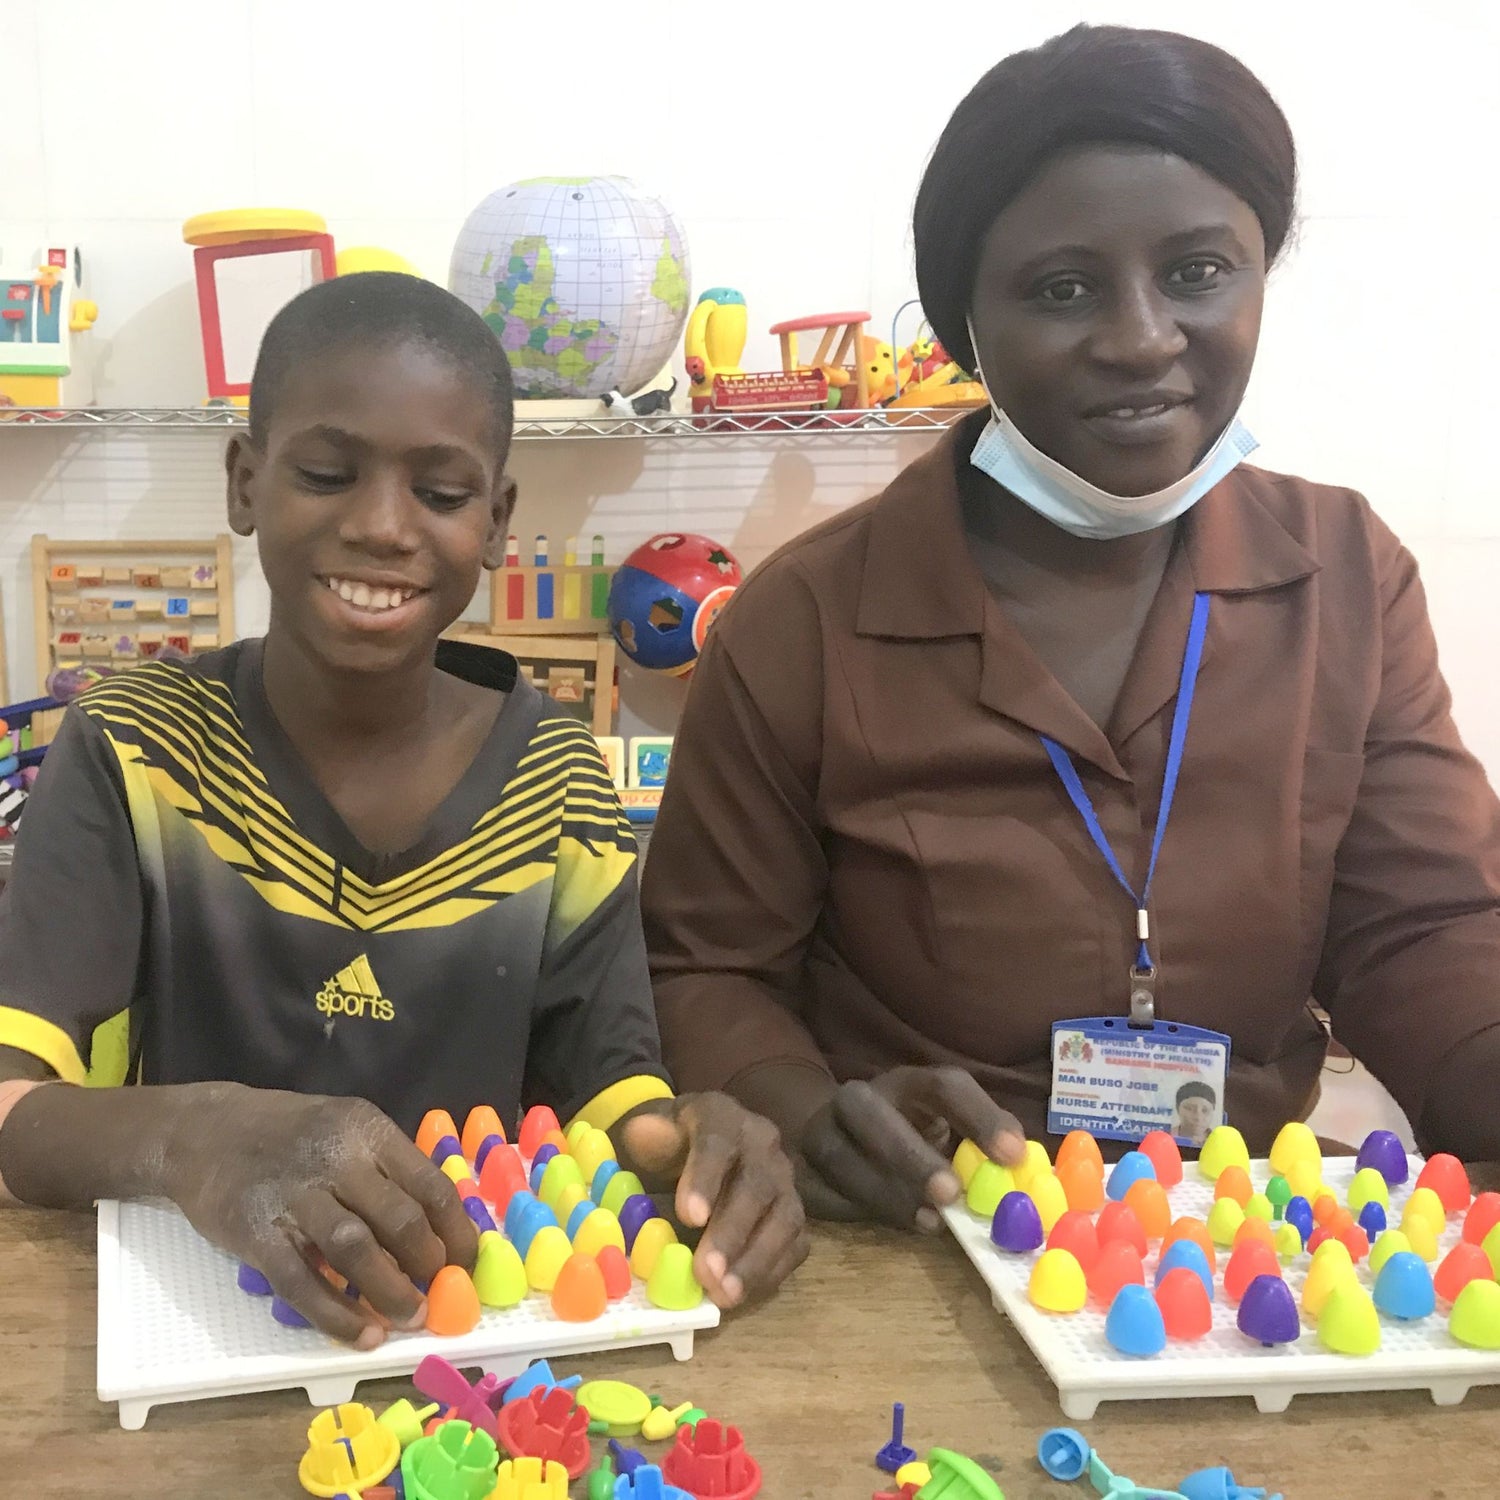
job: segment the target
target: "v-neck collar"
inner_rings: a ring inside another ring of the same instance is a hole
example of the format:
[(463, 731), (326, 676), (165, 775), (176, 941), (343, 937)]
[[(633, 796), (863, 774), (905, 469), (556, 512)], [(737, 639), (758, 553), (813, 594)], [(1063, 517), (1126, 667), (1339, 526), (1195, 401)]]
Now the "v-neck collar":
[(440, 640), (436, 658), (438, 670), (506, 694), (494, 722), (465, 772), (434, 812), (421, 836), (408, 849), (392, 854), (378, 854), (365, 848), (329, 801), (272, 710), (263, 683), (263, 637), (246, 641), (234, 674), (234, 694), (246, 736), (270, 788), (304, 836), (365, 883), (377, 886), (430, 862), (466, 837), (480, 817), (495, 806), (525, 751), (544, 706), (541, 694), (518, 669), (514, 658), (503, 652), (469, 643)]

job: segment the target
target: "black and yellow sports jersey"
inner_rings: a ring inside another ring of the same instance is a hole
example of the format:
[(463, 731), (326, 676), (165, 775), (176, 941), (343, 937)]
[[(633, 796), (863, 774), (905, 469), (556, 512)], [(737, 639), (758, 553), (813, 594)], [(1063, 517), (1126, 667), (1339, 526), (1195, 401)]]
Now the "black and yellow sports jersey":
[(410, 1132), (428, 1108), (443, 1105), (461, 1118), (474, 1103), (491, 1102), (509, 1119), (536, 1101), (606, 1126), (639, 1101), (667, 1096), (639, 920), (635, 843), (593, 737), (517, 674), (513, 658), (471, 645), (441, 644), (439, 667), (508, 694), (487, 741), (413, 849), (383, 858), (364, 850), (316, 786), (267, 704), (260, 676), (261, 642), (251, 640), (185, 663), (154, 663), (101, 683), (71, 708), (37, 780), (0, 910), (0, 1042), (43, 1058), (62, 1079), (100, 1083), (234, 1080), (256, 1086), (367, 1097)]

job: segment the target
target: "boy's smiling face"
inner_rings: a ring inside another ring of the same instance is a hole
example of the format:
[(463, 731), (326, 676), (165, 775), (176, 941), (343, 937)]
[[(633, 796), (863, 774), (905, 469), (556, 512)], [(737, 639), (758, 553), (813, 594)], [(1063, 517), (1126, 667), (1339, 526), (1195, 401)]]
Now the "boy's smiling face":
[(469, 605), (483, 568), (499, 566), (516, 488), (504, 472), (505, 452), (493, 404), (449, 359), (420, 342), (355, 342), (302, 362), (285, 377), (261, 449), (242, 436), (232, 440), (227, 457), (229, 522), (240, 535), (255, 534), (272, 598), (271, 629), (294, 637), (305, 654), (343, 672), (380, 672), (429, 656), (438, 637)]

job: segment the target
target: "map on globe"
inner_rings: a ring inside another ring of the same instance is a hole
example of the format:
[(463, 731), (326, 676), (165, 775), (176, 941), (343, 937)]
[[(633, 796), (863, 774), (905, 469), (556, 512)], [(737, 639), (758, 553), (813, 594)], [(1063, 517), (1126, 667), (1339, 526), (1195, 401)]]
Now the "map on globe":
[(667, 206), (626, 178), (604, 177), (537, 177), (497, 190), (469, 215), (455, 243), (450, 268), (450, 289), (483, 317), (499, 339), (512, 364), (518, 396), (533, 398), (595, 398), (613, 389), (633, 394), (659, 374), (680, 339), (690, 305), (690, 266), (685, 234)]

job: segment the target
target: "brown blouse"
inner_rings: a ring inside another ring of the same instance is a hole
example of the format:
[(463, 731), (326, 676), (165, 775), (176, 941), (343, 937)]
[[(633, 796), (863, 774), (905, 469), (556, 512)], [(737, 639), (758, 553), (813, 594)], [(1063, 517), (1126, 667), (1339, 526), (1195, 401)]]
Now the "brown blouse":
[(955, 474), (979, 428), (966, 420), (878, 496), (791, 542), (754, 573), (715, 627), (692, 683), (644, 879), (643, 904), (667, 1065), (682, 1089), (723, 1088), (758, 1063), (799, 1062), (847, 1080), (905, 1062), (959, 1063), (1040, 1136), (1049, 1086), (1049, 1026), (1056, 1018), (1126, 1013), (1136, 913), (1089, 838), (1037, 738), (1045, 732), (1071, 751), (1121, 863), (1140, 888), (1162, 781), (1166, 741), (1194, 594), (1212, 594), (1211, 615), (1184, 766), (1151, 900), (1158, 1017), (1224, 1030), (1234, 1042), (1227, 1110), (1256, 1150), (1314, 1101), (1326, 1040), (1308, 1002), (1327, 1008), (1338, 1036), (1418, 1119), (1443, 1058), (1500, 1019), (1500, 805), (1457, 735), (1414, 560), (1358, 494), (1241, 466), (1186, 515), (1107, 729), (1092, 723), (1041, 664), (987, 590), (965, 541)]

